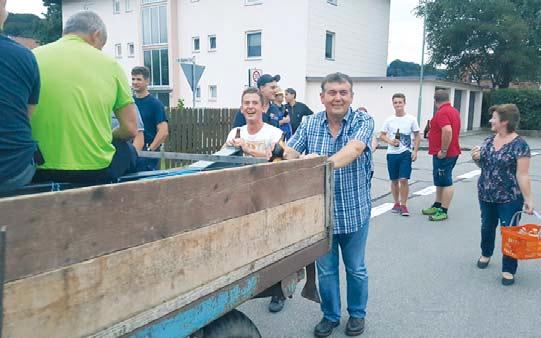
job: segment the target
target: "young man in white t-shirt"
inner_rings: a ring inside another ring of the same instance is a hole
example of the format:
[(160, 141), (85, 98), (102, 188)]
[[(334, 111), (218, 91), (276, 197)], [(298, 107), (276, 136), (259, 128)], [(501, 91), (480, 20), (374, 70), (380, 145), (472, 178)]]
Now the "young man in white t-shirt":
[(388, 144), (387, 155), (387, 164), (389, 175), (391, 182), (391, 190), (395, 203), (391, 212), (398, 213), (404, 216), (409, 216), (409, 212), (407, 208), (407, 201), (409, 193), (409, 189), (408, 180), (410, 179), (412, 168), (412, 163), (416, 160), (420, 142), (419, 126), (415, 117), (406, 113), (404, 109), (406, 102), (405, 94), (398, 93), (393, 95), (392, 101), (395, 114), (387, 119), (384, 124), (380, 134), (380, 139)]
[[(242, 92), (241, 101), (241, 111), (246, 120), (246, 125), (231, 130), (226, 141), (226, 145), (241, 148), (246, 156), (259, 157), (266, 157), (273, 144), (278, 142), (282, 135), (282, 131), (278, 128), (272, 126), (263, 122), (263, 98), (260, 92), (255, 88), (248, 88)], [(237, 133), (237, 129), (240, 129), (240, 137), (236, 139)]]

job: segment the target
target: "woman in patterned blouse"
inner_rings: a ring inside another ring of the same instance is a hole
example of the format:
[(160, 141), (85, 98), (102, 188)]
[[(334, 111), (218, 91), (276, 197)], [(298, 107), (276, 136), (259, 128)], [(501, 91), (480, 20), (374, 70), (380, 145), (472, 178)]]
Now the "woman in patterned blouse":
[[(482, 253), (476, 265), (482, 270), (487, 267), (494, 250), (496, 229), (499, 221), (501, 226), (513, 226), (517, 224), (510, 224), (513, 215), (517, 212), (523, 210), (529, 213), (533, 213), (533, 205), (529, 173), (530, 159), (530, 149), (525, 140), (515, 132), (520, 118), (519, 110), (515, 104), (503, 104), (489, 108), (492, 113), (491, 124), (491, 129), (495, 134), (487, 138), (480, 147), (473, 147), (472, 152), (472, 158), (482, 170), (478, 183), (478, 195), (481, 213), (481, 247)], [(502, 285), (512, 285), (517, 268), (517, 260), (504, 255), (502, 261)]]

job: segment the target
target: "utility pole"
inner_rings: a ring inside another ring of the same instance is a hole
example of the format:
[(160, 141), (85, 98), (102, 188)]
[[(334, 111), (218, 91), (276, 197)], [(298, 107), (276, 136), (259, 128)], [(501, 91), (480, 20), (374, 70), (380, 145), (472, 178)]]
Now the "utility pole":
[[(422, 48), (421, 63), (420, 67), (419, 90), (418, 102), (417, 121), (420, 126), (421, 121), (422, 107), (422, 95), (423, 91), (424, 71), (424, 67), (425, 47), (426, 25), (426, 16), (423, 12), (423, 27), (422, 44)], [(421, 5), (421, 1), (419, 1), (419, 5)]]

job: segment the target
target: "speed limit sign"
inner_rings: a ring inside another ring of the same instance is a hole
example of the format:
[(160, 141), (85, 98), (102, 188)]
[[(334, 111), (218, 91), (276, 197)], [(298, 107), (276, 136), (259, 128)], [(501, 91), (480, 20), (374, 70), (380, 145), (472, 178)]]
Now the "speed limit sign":
[(249, 72), (249, 86), (254, 87), (256, 87), (258, 79), (260, 78), (263, 73), (261, 69), (250, 69)]

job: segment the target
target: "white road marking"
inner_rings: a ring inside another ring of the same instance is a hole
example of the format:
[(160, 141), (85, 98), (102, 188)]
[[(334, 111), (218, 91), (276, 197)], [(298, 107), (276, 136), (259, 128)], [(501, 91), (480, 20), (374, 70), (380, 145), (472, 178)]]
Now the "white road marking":
[(540, 154), (539, 152), (531, 152), (531, 156), (536, 156)]
[(434, 186), (430, 186), (423, 189), (413, 193), (414, 195), (425, 196), (430, 195), (436, 192), (436, 187)]
[(393, 208), (394, 204), (395, 203), (385, 203), (371, 209), (371, 218), (377, 217), (378, 216), (384, 213), (389, 211)]
[(481, 174), (481, 170), (479, 169), (477, 169), (464, 174), (457, 177), (459, 179), (469, 179), (480, 175)]

